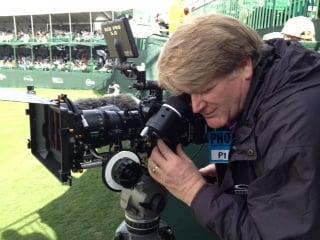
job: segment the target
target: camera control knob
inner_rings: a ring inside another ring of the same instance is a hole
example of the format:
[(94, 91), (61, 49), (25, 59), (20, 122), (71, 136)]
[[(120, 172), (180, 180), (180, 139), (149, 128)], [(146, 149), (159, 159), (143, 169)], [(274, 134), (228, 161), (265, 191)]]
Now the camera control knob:
[(152, 198), (151, 203), (151, 210), (157, 213), (158, 213), (162, 212), (166, 204), (166, 199), (163, 195), (159, 194), (157, 194)]
[(142, 203), (139, 204), (146, 209), (147, 209), (153, 212), (158, 214), (162, 212), (166, 204), (166, 197), (163, 195), (159, 193), (157, 193), (152, 197), (150, 201)]
[(127, 157), (126, 157), (119, 159), (114, 165), (111, 172), (114, 181), (125, 188), (130, 188), (134, 186), (139, 180), (142, 175), (142, 170), (139, 164), (131, 159)]
[(139, 180), (142, 175), (142, 171), (141, 164), (139, 157), (134, 153), (130, 151), (122, 151), (115, 154), (107, 163), (103, 165), (102, 172), (102, 177), (103, 181), (107, 187), (114, 191), (120, 191), (124, 188), (129, 188), (134, 186)]

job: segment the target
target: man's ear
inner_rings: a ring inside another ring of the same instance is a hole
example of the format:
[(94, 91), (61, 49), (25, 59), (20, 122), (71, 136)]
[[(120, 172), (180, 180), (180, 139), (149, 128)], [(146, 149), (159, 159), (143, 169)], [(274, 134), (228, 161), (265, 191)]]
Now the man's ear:
[(249, 56), (245, 58), (242, 62), (240, 66), (241, 71), (243, 72), (243, 77), (244, 75), (245, 80), (251, 81), (253, 73), (253, 63), (251, 57), (250, 58)]

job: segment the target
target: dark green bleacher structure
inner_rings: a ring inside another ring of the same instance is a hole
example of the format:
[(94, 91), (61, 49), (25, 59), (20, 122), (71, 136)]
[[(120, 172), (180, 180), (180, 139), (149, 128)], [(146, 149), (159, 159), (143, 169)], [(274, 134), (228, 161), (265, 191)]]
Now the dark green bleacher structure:
[[(316, 40), (320, 41), (319, 30), (319, 0), (217, 0), (213, 1), (208, 1), (202, 6), (193, 11), (194, 16), (207, 14), (210, 13), (216, 13), (231, 16), (246, 24), (257, 31), (262, 36), (267, 33), (279, 31), (281, 30), (284, 24), (289, 19), (298, 16), (304, 16), (309, 18), (314, 22), (316, 29)], [(316, 42), (311, 43), (306, 43), (307, 48), (317, 48)]]

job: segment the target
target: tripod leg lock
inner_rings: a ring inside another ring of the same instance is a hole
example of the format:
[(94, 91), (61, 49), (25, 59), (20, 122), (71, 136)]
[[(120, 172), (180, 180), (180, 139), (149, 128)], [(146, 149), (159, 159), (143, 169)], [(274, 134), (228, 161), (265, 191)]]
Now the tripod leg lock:
[(175, 238), (173, 230), (168, 226), (162, 226), (164, 227), (160, 227), (158, 231), (159, 234), (163, 240), (176, 240), (176, 238)]

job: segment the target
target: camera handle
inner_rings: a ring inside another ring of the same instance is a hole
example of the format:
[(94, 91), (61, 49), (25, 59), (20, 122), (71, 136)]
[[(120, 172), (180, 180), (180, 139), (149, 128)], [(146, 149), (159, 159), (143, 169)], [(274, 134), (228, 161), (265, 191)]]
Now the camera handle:
[(103, 181), (108, 188), (114, 191), (121, 191), (120, 198), (120, 207), (124, 210), (125, 220), (117, 227), (114, 240), (174, 240), (175, 238), (171, 229), (159, 216), (165, 207), (167, 196), (167, 190), (151, 178), (146, 168), (141, 166), (142, 165), (138, 156), (134, 153), (130, 151), (122, 151), (115, 154), (102, 168), (102, 173)]

